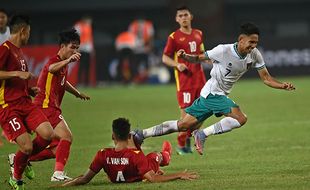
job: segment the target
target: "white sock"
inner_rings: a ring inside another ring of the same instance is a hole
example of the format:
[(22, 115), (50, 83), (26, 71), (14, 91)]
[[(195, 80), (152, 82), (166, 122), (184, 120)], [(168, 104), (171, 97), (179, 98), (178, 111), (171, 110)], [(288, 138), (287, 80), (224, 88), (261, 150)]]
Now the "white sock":
[(231, 131), (233, 129), (241, 126), (239, 122), (235, 119), (231, 117), (225, 117), (218, 122), (204, 129), (203, 130), (206, 136), (214, 135), (215, 134), (220, 134)]
[(172, 120), (174, 121), (166, 121), (161, 124), (148, 128), (143, 130), (143, 134), (144, 138), (152, 137), (157, 136), (161, 136), (167, 134), (173, 133), (178, 131), (177, 120)]

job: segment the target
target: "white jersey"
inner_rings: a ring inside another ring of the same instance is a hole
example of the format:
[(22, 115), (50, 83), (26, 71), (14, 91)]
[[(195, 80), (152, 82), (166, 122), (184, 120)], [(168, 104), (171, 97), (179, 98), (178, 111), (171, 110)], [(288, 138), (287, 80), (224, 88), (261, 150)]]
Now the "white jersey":
[(230, 93), (233, 86), (243, 74), (251, 68), (261, 69), (265, 67), (265, 63), (261, 54), (257, 48), (254, 49), (248, 54), (244, 57), (241, 57), (237, 50), (237, 43), (233, 44), (223, 44), (219, 45), (211, 50), (205, 52), (205, 54), (208, 58), (212, 60), (213, 64), (213, 67), (210, 73), (211, 77), (206, 83), (201, 91), (201, 96), (206, 98), (210, 93), (214, 95), (227, 95)]
[(9, 27), (6, 27), (6, 31), (3, 33), (0, 32), (0, 45), (5, 42), (5, 41), (9, 39), (10, 35), (10, 31)]

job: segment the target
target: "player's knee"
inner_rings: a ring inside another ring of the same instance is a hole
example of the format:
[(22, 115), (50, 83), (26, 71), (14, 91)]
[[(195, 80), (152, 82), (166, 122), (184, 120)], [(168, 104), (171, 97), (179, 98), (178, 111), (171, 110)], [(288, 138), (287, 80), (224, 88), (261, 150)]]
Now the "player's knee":
[(244, 114), (242, 114), (238, 119), (238, 121), (242, 127), (247, 121), (247, 116)]
[(179, 131), (183, 131), (183, 132), (187, 131), (189, 125), (187, 125), (189, 124), (183, 121), (184, 120), (179, 120), (177, 124), (178, 126)]
[(32, 143), (25, 143), (27, 144), (20, 145), (20, 148), (22, 152), (28, 155), (30, 155), (32, 153), (33, 147)]
[(65, 140), (71, 142), (73, 141), (73, 137), (71, 133), (69, 134), (67, 134), (60, 139)]

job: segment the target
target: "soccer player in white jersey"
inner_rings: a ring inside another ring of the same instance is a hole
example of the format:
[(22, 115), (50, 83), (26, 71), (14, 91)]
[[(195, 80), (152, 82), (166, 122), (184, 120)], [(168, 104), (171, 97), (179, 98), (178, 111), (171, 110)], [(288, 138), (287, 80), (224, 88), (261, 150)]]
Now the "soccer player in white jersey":
[(200, 97), (196, 99), (194, 103), (189, 107), (185, 109), (186, 115), (183, 119), (179, 120), (166, 121), (158, 125), (149, 128), (142, 131), (138, 130), (135, 131), (134, 137), (141, 142), (146, 138), (153, 136), (159, 136), (179, 131), (184, 131), (189, 128), (195, 130), (199, 124), (214, 114), (216, 117), (225, 116), (220, 121), (202, 130), (198, 130), (194, 131), (194, 137), (197, 150), (199, 154), (203, 155), (203, 149), (206, 138), (212, 135), (225, 133), (242, 126), (246, 123), (247, 119), (246, 115), (242, 112), (239, 106), (227, 96), (230, 93), (233, 86), (243, 74), (251, 68), (256, 68), (261, 79), (267, 86), (278, 89), (289, 90), (294, 90), (295, 88), (292, 83), (278, 81), (271, 76), (266, 68), (264, 60), (260, 52), (256, 47), (259, 40), (259, 30), (257, 26), (251, 23), (241, 25), (237, 43), (231, 44), (222, 44), (200, 55), (195, 55), (185, 54), (184, 51), (179, 51), (178, 56), (192, 63), (195, 62), (199, 63), (204, 60), (211, 60), (213, 65), (210, 75), (212, 76), (206, 83), (201, 91)]

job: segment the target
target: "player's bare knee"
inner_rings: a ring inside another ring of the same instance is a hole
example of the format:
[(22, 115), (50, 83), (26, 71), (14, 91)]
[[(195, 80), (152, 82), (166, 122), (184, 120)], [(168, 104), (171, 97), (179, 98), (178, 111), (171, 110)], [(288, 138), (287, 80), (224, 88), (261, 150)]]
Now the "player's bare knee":
[(25, 143), (27, 144), (20, 145), (20, 150), (24, 153), (28, 155), (30, 155), (32, 153), (33, 147), (32, 143)]
[(244, 114), (242, 114), (238, 119), (239, 122), (242, 127), (247, 121), (247, 116)]
[(187, 123), (182, 120), (179, 120), (177, 125), (178, 125), (179, 132), (180, 131), (187, 131), (188, 128), (187, 125), (188, 127)]

